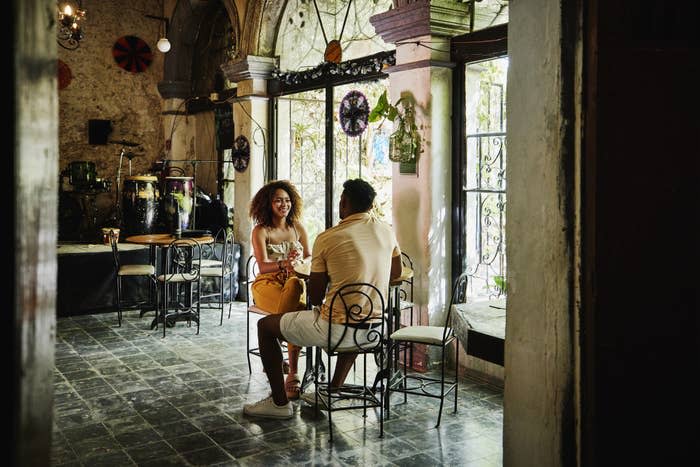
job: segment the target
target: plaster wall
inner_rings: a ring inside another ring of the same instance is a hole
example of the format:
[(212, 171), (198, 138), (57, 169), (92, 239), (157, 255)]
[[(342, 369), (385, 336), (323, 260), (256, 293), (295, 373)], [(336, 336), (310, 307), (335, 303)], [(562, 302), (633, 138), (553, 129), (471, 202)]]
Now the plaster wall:
[(238, 97), (233, 100), (234, 135), (244, 135), (248, 139), (250, 146), (250, 162), (248, 168), (243, 172), (235, 171), (234, 219), (234, 236), (241, 245), (241, 256), (245, 261), (252, 252), (250, 244), (250, 235), (253, 227), (252, 222), (248, 214), (250, 201), (260, 187), (264, 184), (266, 172), (268, 143), (267, 123), (268, 119), (268, 98), (254, 96)]
[(562, 113), (561, 10), (560, 2), (553, 0), (536, 0), (528, 3), (514, 2), (510, 3), (508, 101), (507, 233), (508, 281), (508, 316), (506, 326), (504, 412), (504, 466), (562, 466), (565, 425), (569, 422), (566, 409), (573, 402), (568, 399), (572, 380), (570, 279), (572, 272), (566, 213), (568, 203), (566, 163), (565, 130), (567, 123)]
[[(153, 162), (161, 157), (164, 139), (161, 121), (162, 101), (156, 85), (162, 79), (164, 55), (155, 48), (162, 22), (144, 17), (145, 14), (161, 15), (161, 0), (133, 0), (111, 1), (83, 0), (83, 8), (87, 11), (84, 23), (84, 38), (79, 48), (71, 51), (58, 47), (58, 58), (69, 66), (72, 76), (70, 84), (59, 92), (59, 172), (67, 167), (71, 161), (88, 161), (96, 163), (97, 176), (115, 181), (121, 146), (112, 144), (94, 145), (88, 144), (88, 119), (111, 119), (113, 130), (109, 140), (126, 140), (139, 143), (141, 148), (130, 148), (137, 156), (132, 161), (132, 174), (146, 174)], [(143, 73), (132, 73), (119, 67), (112, 56), (112, 47), (117, 39), (126, 35), (138, 36), (148, 44), (153, 54), (153, 61)], [(98, 209), (98, 225), (115, 202), (116, 183), (113, 183), (111, 192), (97, 197)], [(125, 159), (123, 168), (129, 165)]]
[[(450, 279), (449, 259), (451, 252), (450, 182), (449, 171), (451, 160), (451, 139), (449, 123), (451, 112), (452, 69), (440, 67), (425, 67), (390, 73), (390, 102), (395, 102), (402, 96), (414, 102), (416, 124), (422, 136), (422, 145), (415, 174), (400, 174), (398, 163), (393, 166), (393, 225), (401, 249), (412, 257), (414, 268), (414, 302), (419, 306), (421, 323), (441, 323), (444, 306), (449, 301)], [(397, 57), (402, 55), (397, 50)]]

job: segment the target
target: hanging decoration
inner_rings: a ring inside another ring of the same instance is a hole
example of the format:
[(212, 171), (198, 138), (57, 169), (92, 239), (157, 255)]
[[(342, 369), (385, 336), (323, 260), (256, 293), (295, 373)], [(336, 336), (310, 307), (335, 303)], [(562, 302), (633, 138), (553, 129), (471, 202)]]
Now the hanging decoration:
[(389, 159), (394, 162), (402, 162), (400, 163), (414, 162), (420, 149), (420, 137), (414, 119), (413, 108), (406, 105), (404, 115), (398, 119), (399, 123), (396, 131), (390, 135), (389, 143), (390, 147), (389, 154)]
[(245, 172), (248, 166), (250, 158), (250, 146), (246, 136), (240, 135), (235, 138), (233, 145), (232, 158), (234, 169), (240, 172)]
[[(384, 91), (371, 111), (368, 118), (369, 122), (375, 122), (383, 118), (384, 119), (394, 122), (396, 129), (389, 137), (389, 159), (394, 162), (407, 163), (414, 163), (417, 159), (418, 155), (421, 151), (421, 138), (415, 122), (414, 109), (412, 101), (409, 97), (401, 97), (394, 105), (390, 104), (386, 95), (386, 91)], [(403, 111), (398, 107), (402, 107)]]
[(313, 0), (319, 23), (326, 44), (326, 48), (324, 52), (324, 61), (330, 63), (339, 64), (342, 60), (342, 51), (341, 42), (343, 33), (347, 22), (348, 16), (352, 2), (352, 0), (348, 1), (346, 12), (340, 34), (339, 39), (328, 40), (316, 0)]
[(59, 59), (58, 62), (58, 87), (60, 91), (64, 89), (71, 83), (73, 76), (70, 67), (66, 63)]
[(370, 110), (367, 98), (359, 91), (354, 90), (347, 93), (341, 101), (339, 108), (339, 119), (341, 127), (346, 134), (351, 137), (359, 136), (366, 130), (368, 123), (368, 118)]
[(132, 73), (139, 73), (145, 71), (151, 63), (153, 59), (153, 54), (149, 46), (139, 37), (127, 35), (119, 38), (112, 47), (112, 54), (118, 66)]
[(272, 71), (272, 77), (278, 80), (284, 85), (290, 86), (299, 85), (306, 85), (316, 83), (320, 83), (331, 78), (339, 78), (345, 76), (351, 76), (359, 80), (368, 75), (375, 75), (381, 72), (384, 68), (395, 65), (395, 50), (390, 50), (365, 57), (340, 63), (335, 63), (327, 61), (313, 68), (298, 72), (294, 71), (282, 71), (276, 68)]

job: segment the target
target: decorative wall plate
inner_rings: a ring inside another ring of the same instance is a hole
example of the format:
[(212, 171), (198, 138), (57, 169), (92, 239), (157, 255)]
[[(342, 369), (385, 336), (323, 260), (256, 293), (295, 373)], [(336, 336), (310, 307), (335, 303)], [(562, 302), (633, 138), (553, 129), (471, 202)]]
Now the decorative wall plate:
[(66, 63), (59, 59), (58, 62), (58, 86), (59, 90), (65, 89), (72, 81), (72, 73), (70, 67)]
[(244, 172), (247, 168), (249, 163), (250, 157), (250, 148), (249, 143), (246, 137), (241, 135), (236, 137), (233, 144), (232, 157), (233, 164), (235, 169), (239, 172)]
[(347, 93), (341, 101), (339, 109), (339, 118), (342, 129), (347, 135), (353, 137), (358, 136), (364, 132), (368, 124), (368, 117), (370, 112), (368, 100), (360, 91), (353, 90)]
[(141, 39), (135, 36), (131, 36), (127, 35), (119, 38), (112, 47), (112, 54), (118, 66), (130, 72), (137, 73), (145, 71), (151, 63), (153, 59), (153, 54), (149, 46)]

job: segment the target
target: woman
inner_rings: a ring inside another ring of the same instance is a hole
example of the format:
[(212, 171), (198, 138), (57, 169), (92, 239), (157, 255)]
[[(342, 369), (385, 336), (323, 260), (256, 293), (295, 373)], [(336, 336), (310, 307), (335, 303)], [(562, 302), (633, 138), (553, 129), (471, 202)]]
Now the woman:
[[(289, 181), (277, 180), (264, 185), (252, 199), (250, 207), (250, 216), (255, 224), (250, 237), (259, 272), (251, 288), (255, 305), (268, 312), (276, 314), (306, 309), (304, 281), (295, 275), (293, 267), (296, 262), (307, 259), (311, 256), (306, 229), (299, 223), (302, 207), (302, 200), (296, 189)], [(287, 396), (290, 400), (299, 399), (301, 384), (298, 374), (298, 359), (301, 348), (288, 342), (289, 372), (285, 382)]]

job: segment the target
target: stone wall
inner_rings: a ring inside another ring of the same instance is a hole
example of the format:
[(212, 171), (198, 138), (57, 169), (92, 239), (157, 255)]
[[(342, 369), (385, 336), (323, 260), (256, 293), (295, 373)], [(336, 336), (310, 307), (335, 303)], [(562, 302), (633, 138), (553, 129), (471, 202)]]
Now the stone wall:
[[(90, 161), (95, 163), (97, 176), (116, 181), (121, 146), (116, 144), (92, 145), (88, 143), (88, 119), (111, 120), (113, 130), (108, 140), (126, 140), (139, 143), (141, 147), (129, 148), (136, 156), (132, 161), (132, 171), (134, 175), (147, 173), (154, 161), (162, 157), (165, 141), (161, 119), (161, 98), (156, 86), (163, 76), (164, 55), (156, 49), (156, 43), (162, 32), (164, 23), (144, 15), (162, 16), (162, 0), (82, 0), (86, 15), (83, 23), (84, 37), (79, 48), (71, 51), (58, 47), (58, 58), (70, 68), (71, 82), (59, 92), (59, 172), (67, 168), (72, 161)], [(118, 66), (112, 54), (113, 45), (121, 37), (127, 35), (139, 37), (149, 46), (153, 57), (151, 64), (142, 72), (130, 72)], [(110, 192), (97, 196), (98, 218), (98, 228), (115, 204), (115, 182)], [(122, 161), (122, 176), (128, 175), (128, 159)]]

